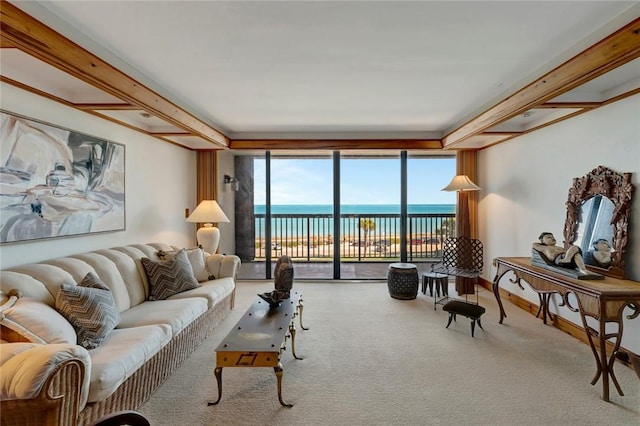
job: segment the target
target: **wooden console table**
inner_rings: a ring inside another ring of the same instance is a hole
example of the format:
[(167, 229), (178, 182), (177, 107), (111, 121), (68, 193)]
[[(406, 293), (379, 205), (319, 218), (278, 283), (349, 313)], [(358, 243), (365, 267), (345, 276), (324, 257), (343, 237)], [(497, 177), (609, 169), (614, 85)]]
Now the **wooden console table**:
[[(597, 365), (597, 371), (591, 383), (594, 386), (602, 375), (602, 399), (609, 402), (609, 378), (610, 376), (619, 394), (624, 395), (613, 372), (614, 354), (619, 349), (623, 332), (622, 313), (626, 306), (632, 308), (632, 313), (626, 317), (631, 320), (640, 316), (640, 282), (606, 277), (602, 280), (579, 280), (532, 265), (529, 257), (500, 257), (493, 260), (497, 269), (492, 288), (500, 309), (500, 324), (506, 316), (499, 292), (499, 282), (506, 273), (511, 271), (515, 272), (516, 280), (509, 280), (523, 289), (521, 281), (525, 281), (539, 295), (544, 322), (549, 315), (548, 310), (549, 297), (555, 293), (561, 297), (560, 306), (565, 306), (573, 312), (579, 312)], [(606, 343), (610, 338), (615, 347), (611, 356), (607, 356)], [(598, 330), (587, 324), (587, 316), (598, 321)], [(612, 323), (617, 324), (616, 330), (607, 332), (605, 327)], [(574, 296), (578, 306), (573, 306), (569, 296)]]

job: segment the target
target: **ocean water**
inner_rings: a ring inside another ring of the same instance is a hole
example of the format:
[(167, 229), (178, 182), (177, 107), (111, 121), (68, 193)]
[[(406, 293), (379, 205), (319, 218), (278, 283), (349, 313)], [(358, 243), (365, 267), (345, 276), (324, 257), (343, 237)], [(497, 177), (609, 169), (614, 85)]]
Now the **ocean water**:
[[(333, 207), (329, 205), (272, 205), (272, 218), (271, 222), (272, 236), (275, 240), (295, 239), (302, 236), (316, 236), (320, 238), (329, 237), (333, 232)], [(371, 215), (374, 222), (373, 226), (369, 234), (380, 238), (400, 235), (400, 207), (396, 205), (368, 205), (361, 204), (357, 205), (341, 205), (341, 215)], [(412, 235), (433, 235), (443, 224), (444, 218), (438, 216), (432, 217), (426, 217), (421, 215), (434, 215), (455, 214), (455, 204), (413, 204), (408, 206), (409, 224)], [(346, 236), (362, 235), (358, 217), (343, 217), (340, 220), (341, 235)], [(255, 218), (255, 223), (256, 238), (265, 238), (265, 205), (256, 205), (254, 209), (255, 214), (264, 216)], [(295, 217), (295, 215), (323, 215), (319, 217)], [(280, 215), (293, 215), (289, 217), (277, 217)]]
[[(347, 204), (341, 206), (341, 214), (400, 214), (400, 206), (395, 204)], [(320, 205), (272, 205), (271, 210), (271, 214), (332, 214), (334, 206), (322, 204)], [(408, 204), (408, 214), (451, 214), (455, 213), (455, 204)], [(254, 205), (254, 214), (265, 214), (266, 210), (266, 205)]]

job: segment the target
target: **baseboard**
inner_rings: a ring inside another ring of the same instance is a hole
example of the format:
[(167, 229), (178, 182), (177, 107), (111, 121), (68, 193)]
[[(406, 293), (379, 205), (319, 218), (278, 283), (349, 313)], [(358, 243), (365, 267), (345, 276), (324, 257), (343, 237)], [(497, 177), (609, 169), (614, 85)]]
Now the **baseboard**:
[[(555, 314), (551, 323), (555, 327), (564, 332), (588, 345), (589, 343), (586, 333), (583, 327), (565, 319)], [(513, 304), (534, 316), (538, 313), (539, 305), (523, 298), (502, 288), (499, 288), (500, 296), (503, 302), (507, 300)], [(478, 284), (492, 292), (492, 282), (480, 277)], [(612, 354), (614, 345), (607, 341), (606, 343), (608, 356)], [(624, 362), (618, 359), (617, 361), (626, 366), (632, 368), (630, 364)], [(621, 350), (628, 351), (624, 348), (620, 347)]]

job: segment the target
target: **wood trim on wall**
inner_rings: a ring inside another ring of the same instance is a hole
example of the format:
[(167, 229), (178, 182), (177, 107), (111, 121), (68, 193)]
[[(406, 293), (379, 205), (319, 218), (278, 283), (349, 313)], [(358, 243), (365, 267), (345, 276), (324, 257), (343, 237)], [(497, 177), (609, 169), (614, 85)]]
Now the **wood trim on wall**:
[[(460, 150), (456, 152), (456, 175), (467, 175), (473, 183), (477, 184), (477, 171), (478, 167), (477, 162), (477, 151), (465, 150)], [(470, 229), (470, 234), (466, 237), (473, 238), (478, 238), (478, 191), (468, 191), (463, 195), (467, 196), (468, 202), (468, 213)], [(460, 217), (465, 213), (457, 212), (457, 216)], [(462, 195), (458, 194), (458, 198)], [(460, 204), (458, 199), (458, 205)]]
[(197, 204), (204, 200), (213, 200), (217, 199), (217, 180), (216, 171), (217, 151), (197, 151), (197, 169), (196, 173), (197, 185)]

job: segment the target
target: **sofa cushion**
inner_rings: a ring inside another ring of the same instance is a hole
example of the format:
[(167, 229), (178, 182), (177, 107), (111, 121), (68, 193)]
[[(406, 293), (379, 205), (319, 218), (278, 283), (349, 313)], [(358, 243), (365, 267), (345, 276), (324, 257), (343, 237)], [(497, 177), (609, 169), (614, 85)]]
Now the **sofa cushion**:
[(106, 337), (120, 321), (120, 315), (111, 291), (95, 274), (90, 271), (78, 285), (63, 284), (56, 298), (56, 307), (73, 326), (78, 337), (78, 344), (88, 349), (92, 349), (98, 347)]
[(166, 324), (170, 325), (174, 336), (176, 335), (206, 311), (208, 307), (207, 300), (203, 298), (192, 297), (187, 299), (175, 300), (147, 301), (121, 313), (121, 320), (117, 329), (137, 327), (147, 325), (162, 324)]
[(123, 275), (115, 263), (109, 258), (98, 252), (91, 252), (89, 253), (78, 254), (71, 257), (82, 261), (92, 267), (96, 274), (111, 291), (119, 311), (123, 311), (127, 309), (132, 305), (127, 287), (129, 283), (124, 281)]
[(92, 363), (88, 402), (94, 402), (99, 401), (113, 394), (122, 383), (164, 347), (171, 340), (171, 327), (165, 324), (161, 324), (130, 328), (113, 330), (100, 347), (89, 351)]
[[(31, 277), (42, 284), (50, 294), (51, 298), (50, 305), (55, 307), (55, 298), (60, 289), (60, 285), (76, 282), (80, 280), (75, 280), (71, 274), (57, 266), (43, 263), (34, 263), (32, 264), (22, 265), (11, 269), (11, 271), (30, 276)], [(33, 293), (25, 291), (21, 289), (25, 295), (32, 297), (37, 297)]]
[(13, 306), (5, 312), (5, 318), (2, 322), (2, 326), (6, 327), (24, 338), (22, 341), (27, 341), (39, 343), (61, 344), (59, 343), (76, 344), (77, 338), (75, 330), (69, 322), (57, 311), (44, 303), (34, 300), (28, 297), (20, 297)]
[(241, 264), (241, 260), (238, 256), (232, 255), (213, 254), (206, 257), (208, 271), (212, 274), (213, 278), (233, 277), (234, 281)]
[[(212, 279), (206, 265), (206, 256), (204, 250), (200, 247), (196, 247), (189, 249), (184, 249), (187, 255), (188, 260), (192, 268), (195, 277), (198, 282), (203, 282)], [(178, 250), (170, 251), (159, 250), (157, 254), (159, 258), (165, 261), (173, 259), (178, 252)]]
[[(130, 304), (127, 309), (140, 303), (146, 300), (148, 296), (148, 287), (144, 275), (141, 264), (138, 266), (136, 261), (127, 254), (117, 250), (109, 249), (101, 250), (94, 252), (109, 259), (115, 266), (118, 270), (126, 287), (129, 297)], [(121, 312), (126, 309), (120, 309)]]
[(199, 287), (199, 285), (194, 275), (185, 250), (181, 249), (171, 260), (165, 261), (153, 261), (148, 258), (142, 258), (141, 260), (148, 277), (150, 290), (149, 300), (163, 300), (172, 295), (188, 290)]
[(0, 322), (0, 336), (3, 342), (15, 342), (45, 344), (47, 343), (38, 336), (33, 333), (28, 329), (6, 317), (3, 317)]
[(172, 296), (167, 300), (172, 300), (196, 297), (202, 297), (207, 300), (209, 308), (213, 307), (218, 302), (232, 292), (235, 287), (235, 283), (232, 278), (228, 277), (201, 283), (201, 287), (190, 290)]
[(6, 270), (4, 271), (0, 271), (0, 290), (6, 295), (12, 290), (17, 290), (21, 292), (23, 296), (27, 296), (35, 300), (43, 302), (52, 307), (55, 305), (55, 299), (45, 285), (31, 276), (23, 273)]

